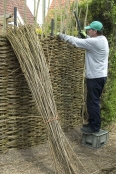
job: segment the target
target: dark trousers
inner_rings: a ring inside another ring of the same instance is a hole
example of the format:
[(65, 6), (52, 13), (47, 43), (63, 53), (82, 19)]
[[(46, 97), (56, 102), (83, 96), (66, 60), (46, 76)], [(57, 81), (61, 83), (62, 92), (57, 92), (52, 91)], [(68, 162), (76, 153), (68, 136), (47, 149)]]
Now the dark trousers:
[(89, 117), (88, 122), (89, 120), (89, 125), (91, 129), (97, 132), (98, 131), (99, 131), (101, 124), (100, 108), (100, 97), (102, 93), (105, 83), (107, 78), (105, 77), (101, 78), (89, 79), (85, 79), (87, 80), (87, 110)]

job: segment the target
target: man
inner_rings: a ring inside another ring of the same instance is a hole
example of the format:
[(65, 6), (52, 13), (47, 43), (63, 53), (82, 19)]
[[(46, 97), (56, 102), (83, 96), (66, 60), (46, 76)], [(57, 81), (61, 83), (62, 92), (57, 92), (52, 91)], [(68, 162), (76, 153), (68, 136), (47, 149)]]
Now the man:
[(93, 21), (90, 25), (85, 27), (86, 31), (87, 29), (87, 37), (85, 32), (80, 34), (84, 34), (85, 38), (84, 39), (78, 38), (64, 34), (59, 33), (58, 35), (60, 39), (61, 39), (68, 42), (77, 47), (85, 49), (86, 51), (85, 63), (86, 71), (85, 75), (86, 79), (87, 87), (87, 109), (89, 117), (88, 120), (88, 124), (84, 124), (82, 128), (81, 129), (82, 132), (90, 134), (92, 133), (99, 132), (101, 126), (100, 107), (100, 97), (101, 95), (107, 78), (108, 66), (109, 47), (108, 42), (106, 38), (103, 34), (103, 25), (101, 22), (97, 21)]

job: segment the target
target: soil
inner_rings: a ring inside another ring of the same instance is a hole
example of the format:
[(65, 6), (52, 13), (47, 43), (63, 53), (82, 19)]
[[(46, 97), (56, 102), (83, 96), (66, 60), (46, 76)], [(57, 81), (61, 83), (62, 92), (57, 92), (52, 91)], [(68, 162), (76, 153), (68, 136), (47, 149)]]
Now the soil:
[[(83, 168), (82, 165), (79, 169), (79, 174), (116, 174), (116, 124), (115, 124), (106, 129), (109, 131), (109, 136), (108, 143), (105, 145), (99, 148), (95, 149), (89, 148), (81, 144), (82, 138), (82, 134), (80, 131), (80, 127), (72, 129), (65, 133), (70, 143), (79, 159), (83, 165)], [(47, 143), (39, 145), (35, 147), (24, 149), (16, 150), (18, 149), (12, 149), (7, 152), (3, 154), (0, 154), (0, 174), (55, 174), (53, 164), (53, 160), (52, 162), (48, 142)]]

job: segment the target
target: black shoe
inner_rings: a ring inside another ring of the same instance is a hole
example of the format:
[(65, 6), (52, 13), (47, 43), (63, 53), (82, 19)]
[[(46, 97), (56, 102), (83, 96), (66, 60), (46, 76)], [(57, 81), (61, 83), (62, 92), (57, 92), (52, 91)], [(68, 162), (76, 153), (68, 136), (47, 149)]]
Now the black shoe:
[(83, 124), (83, 127), (89, 127), (89, 123), (85, 124)]
[(94, 131), (89, 127), (83, 127), (82, 126), (81, 131), (86, 134), (91, 134), (99, 132), (100, 131)]

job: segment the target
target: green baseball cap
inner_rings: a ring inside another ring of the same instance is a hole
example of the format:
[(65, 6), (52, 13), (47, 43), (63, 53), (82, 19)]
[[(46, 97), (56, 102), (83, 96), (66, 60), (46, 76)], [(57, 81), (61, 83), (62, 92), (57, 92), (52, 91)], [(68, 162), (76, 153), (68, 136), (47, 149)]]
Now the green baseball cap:
[(96, 30), (101, 31), (103, 27), (103, 24), (101, 22), (97, 21), (93, 21), (89, 26), (84, 27), (86, 30), (91, 29), (92, 29)]

